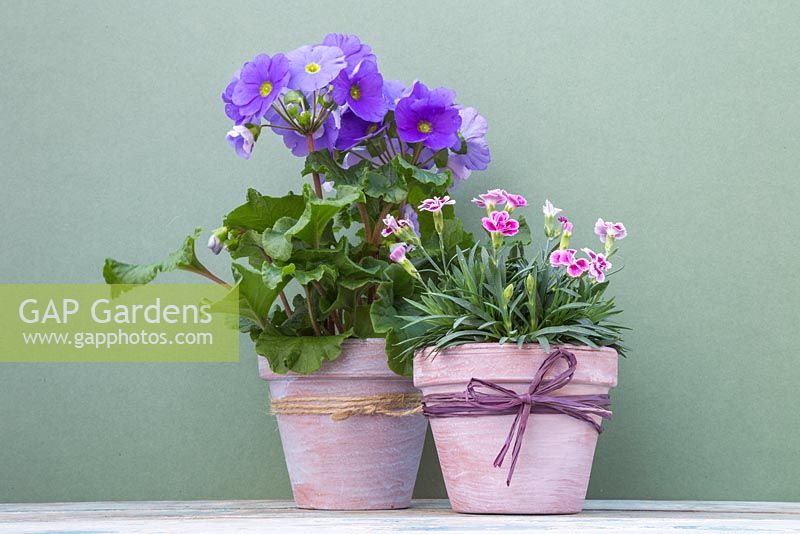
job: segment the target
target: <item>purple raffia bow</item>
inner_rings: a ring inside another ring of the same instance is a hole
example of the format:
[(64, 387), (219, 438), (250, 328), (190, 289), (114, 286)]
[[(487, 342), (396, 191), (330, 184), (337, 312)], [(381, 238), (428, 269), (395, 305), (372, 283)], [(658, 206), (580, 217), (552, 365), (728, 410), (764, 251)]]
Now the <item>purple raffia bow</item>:
[[(602, 431), (601, 425), (591, 416), (598, 416), (604, 419), (611, 419), (610, 399), (607, 394), (555, 396), (549, 394), (566, 386), (572, 379), (577, 366), (577, 359), (573, 353), (562, 348), (555, 348), (546, 358), (536, 373), (526, 393), (521, 394), (488, 381), (472, 378), (468, 384), (465, 392), (457, 394), (431, 394), (423, 397), (423, 413), (429, 417), (443, 417), (517, 414), (503, 446), (493, 463), (494, 467), (500, 467), (515, 435), (511, 464), (506, 482), (510, 485), (530, 414), (564, 414), (586, 422), (598, 432)], [(543, 383), (543, 377), (561, 358), (567, 362), (568, 368), (553, 378)]]

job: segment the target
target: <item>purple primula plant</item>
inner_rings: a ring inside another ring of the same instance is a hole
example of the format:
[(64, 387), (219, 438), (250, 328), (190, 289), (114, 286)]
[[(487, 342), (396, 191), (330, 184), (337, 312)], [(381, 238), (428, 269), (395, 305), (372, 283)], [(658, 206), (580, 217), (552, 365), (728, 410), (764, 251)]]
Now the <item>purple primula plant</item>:
[[(108, 259), (103, 272), (108, 283), (131, 284), (148, 283), (161, 273), (179, 268), (233, 288), (229, 299), (239, 301), (238, 325), (254, 340), (257, 352), (266, 357), (273, 371), (310, 373), (338, 355), (345, 338), (386, 337), (390, 344), (401, 336), (405, 324), (399, 317), (411, 309), (406, 299), (414, 296), (415, 282), (430, 281), (436, 270), (435, 262), (416, 257), (424, 246), (435, 246), (441, 256), (454, 256), (458, 248), (471, 246), (472, 239), (455, 216), (449, 190), (473, 171), (486, 169), (490, 162), (486, 121), (475, 109), (458, 103), (453, 89), (431, 88), (418, 80), (411, 83), (386, 78), (372, 48), (354, 35), (331, 33), (320, 40), (286, 52), (261, 53), (240, 65), (221, 92), (224, 114), (231, 122), (225, 138), (237, 156), (251, 160), (258, 158), (257, 145), (271, 138), (264, 130), (274, 132), (294, 156), (303, 158), (300, 173), (309, 183), (298, 183), (294, 193), (274, 197), (248, 190), (246, 202), (230, 211), (206, 241), (211, 254), (230, 254), (232, 280), (216, 275), (201, 263), (194, 248), (198, 233), (187, 237), (182, 247), (162, 263), (134, 265)], [(389, 357), (389, 366), (399, 374), (410, 375), (410, 363)], [(505, 200), (508, 213), (520, 202), (509, 197)], [(229, 311), (230, 302), (216, 306)], [(397, 242), (390, 248), (383, 240)]]
[[(539, 343), (547, 352), (553, 344), (568, 343), (593, 347), (610, 346), (625, 354), (621, 336), (625, 328), (612, 319), (618, 312), (612, 297), (605, 296), (612, 265), (608, 258), (616, 253), (615, 243), (627, 235), (624, 225), (598, 219), (595, 230), (605, 247), (605, 254), (583, 247), (581, 256), (577, 249), (569, 248), (574, 226), (566, 216), (555, 217), (563, 212), (546, 199), (543, 207), (545, 239), (539, 252), (528, 253), (532, 238), (526, 221), (516, 210), (527, 207), (528, 201), (523, 196), (492, 188), (471, 201), (486, 212), (480, 223), (489, 236), (488, 243), (479, 242), (470, 247), (459, 247), (453, 257), (425, 243), (402, 243), (402, 254), (394, 254), (407, 271), (417, 270), (415, 277), (418, 290), (409, 299), (414, 312), (404, 317), (406, 326), (392, 348), (396, 360), (407, 361), (424, 348), (436, 353), (450, 347), (466, 343), (494, 341), (501, 343)], [(442, 199), (430, 198), (421, 202), (420, 209), (436, 215)], [(446, 238), (444, 231), (437, 228), (440, 242)], [(388, 233), (387, 240), (399, 239), (396, 234)]]

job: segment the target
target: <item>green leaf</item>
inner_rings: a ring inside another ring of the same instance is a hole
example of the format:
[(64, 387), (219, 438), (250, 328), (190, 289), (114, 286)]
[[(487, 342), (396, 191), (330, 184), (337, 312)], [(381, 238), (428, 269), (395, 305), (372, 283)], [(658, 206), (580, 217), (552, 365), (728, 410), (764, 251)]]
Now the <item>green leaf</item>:
[(146, 284), (154, 280), (159, 273), (170, 272), (179, 269), (194, 272), (201, 272), (206, 270), (196, 257), (194, 245), (202, 230), (197, 228), (194, 233), (186, 237), (181, 247), (173, 252), (164, 261), (147, 264), (130, 264), (107, 258), (103, 270), (104, 280), (109, 284)]
[(321, 264), (310, 270), (303, 270), (297, 269), (294, 274), (295, 278), (300, 285), (306, 285), (315, 281), (319, 282), (327, 275), (334, 279), (336, 278), (336, 271), (330, 266), (325, 264)]
[(289, 194), (283, 197), (272, 197), (264, 196), (254, 189), (249, 189), (247, 193), (247, 202), (231, 211), (224, 219), (224, 225), (230, 228), (241, 228), (252, 229), (261, 234), (265, 229), (273, 226), (277, 220), (283, 217), (290, 217), (296, 219), (303, 213), (305, 201), (302, 195)]
[(279, 266), (264, 262), (262, 270), (262, 279), (269, 289), (274, 289), (278, 287), (285, 287), (286, 283), (285, 279), (292, 276), (295, 272), (295, 265), (290, 263), (290, 264)]
[(326, 181), (334, 181), (337, 188), (342, 185), (355, 186), (359, 184), (364, 167), (372, 165), (368, 162), (363, 161), (347, 169), (342, 168), (333, 158), (329, 150), (325, 149), (311, 153), (306, 157), (305, 166), (302, 172), (303, 176), (314, 173), (325, 174)]
[(367, 171), (364, 175), (364, 193), (368, 196), (376, 198), (383, 198), (387, 203), (397, 204), (401, 203), (406, 197), (408, 193), (402, 180), (395, 169), (390, 165), (384, 165), (378, 169)]
[[(285, 286), (285, 282), (278, 283), (274, 288), (268, 287), (264, 282), (262, 273), (255, 272), (238, 263), (232, 263), (233, 276), (238, 281), (235, 287), (238, 291), (238, 312), (241, 317), (250, 320), (262, 330), (267, 327), (269, 310)], [(236, 292), (232, 290), (227, 296), (212, 306), (210, 311), (216, 313), (236, 313), (237, 307)]]
[(307, 184), (304, 189), (306, 200), (305, 208), (295, 224), (285, 232), (287, 238), (295, 237), (316, 248), (319, 244), (326, 227), (339, 211), (357, 202), (364, 200), (363, 193), (355, 187), (343, 186), (337, 188), (337, 197), (333, 199), (322, 199), (316, 197)]
[(290, 371), (302, 374), (308, 374), (319, 370), (325, 361), (334, 361), (340, 356), (342, 342), (353, 334), (350, 330), (340, 335), (334, 336), (302, 336), (296, 337), (282, 336), (266, 333), (261, 334), (256, 341), (256, 352), (266, 357), (273, 372), (285, 374)]
[(392, 164), (398, 173), (407, 179), (413, 179), (424, 184), (428, 184), (440, 187), (449, 187), (451, 180), (449, 173), (435, 173), (421, 169), (410, 163), (400, 156), (396, 156), (392, 161)]

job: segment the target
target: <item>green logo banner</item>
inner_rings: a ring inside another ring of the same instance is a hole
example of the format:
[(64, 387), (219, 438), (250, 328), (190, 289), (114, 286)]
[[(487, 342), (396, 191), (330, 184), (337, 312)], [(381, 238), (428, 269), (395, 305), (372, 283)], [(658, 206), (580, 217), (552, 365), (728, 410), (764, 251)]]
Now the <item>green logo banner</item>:
[(112, 286), (101, 284), (0, 284), (0, 362), (234, 362), (239, 361), (238, 290), (210, 284), (155, 284), (136, 286)]

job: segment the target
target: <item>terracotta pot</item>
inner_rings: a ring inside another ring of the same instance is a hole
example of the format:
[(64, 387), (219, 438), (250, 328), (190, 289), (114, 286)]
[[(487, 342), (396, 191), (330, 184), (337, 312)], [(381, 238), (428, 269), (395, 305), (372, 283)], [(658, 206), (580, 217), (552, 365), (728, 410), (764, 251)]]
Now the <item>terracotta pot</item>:
[[(454, 511), (468, 513), (549, 514), (577, 513), (582, 509), (587, 489), (598, 433), (586, 422), (561, 414), (531, 414), (510, 486), (505, 485), (512, 454), (508, 452), (502, 467), (493, 468), (493, 461), (502, 447), (512, 426), (514, 415), (465, 416), (430, 419), (431, 426), (449, 498)], [(472, 377), (489, 381), (523, 394), (547, 355), (538, 345), (527, 345), (520, 349), (514, 344), (476, 343), (455, 347), (433, 357), (420, 352), (414, 361), (414, 383), (425, 394), (463, 392)], [(574, 353), (578, 363), (572, 382), (552, 395), (606, 394), (617, 382), (617, 352), (609, 348), (597, 350), (586, 347), (563, 347)], [(543, 380), (566, 369), (565, 362), (559, 362)]]
[[(366, 510), (407, 508), (410, 504), (427, 428), (426, 418), (420, 414), (401, 417), (381, 415), (356, 415), (342, 421), (333, 421), (330, 415), (276, 415), (295, 502), (299, 508), (334, 510)], [(400, 377), (387, 368), (384, 339), (345, 340), (342, 354), (337, 360), (325, 363), (320, 371), (309, 375), (271, 373), (265, 358), (259, 358), (260, 376), (268, 382), (272, 400), (295, 396), (331, 397), (340, 396), (368, 396), (392, 393), (418, 393), (409, 378)]]

